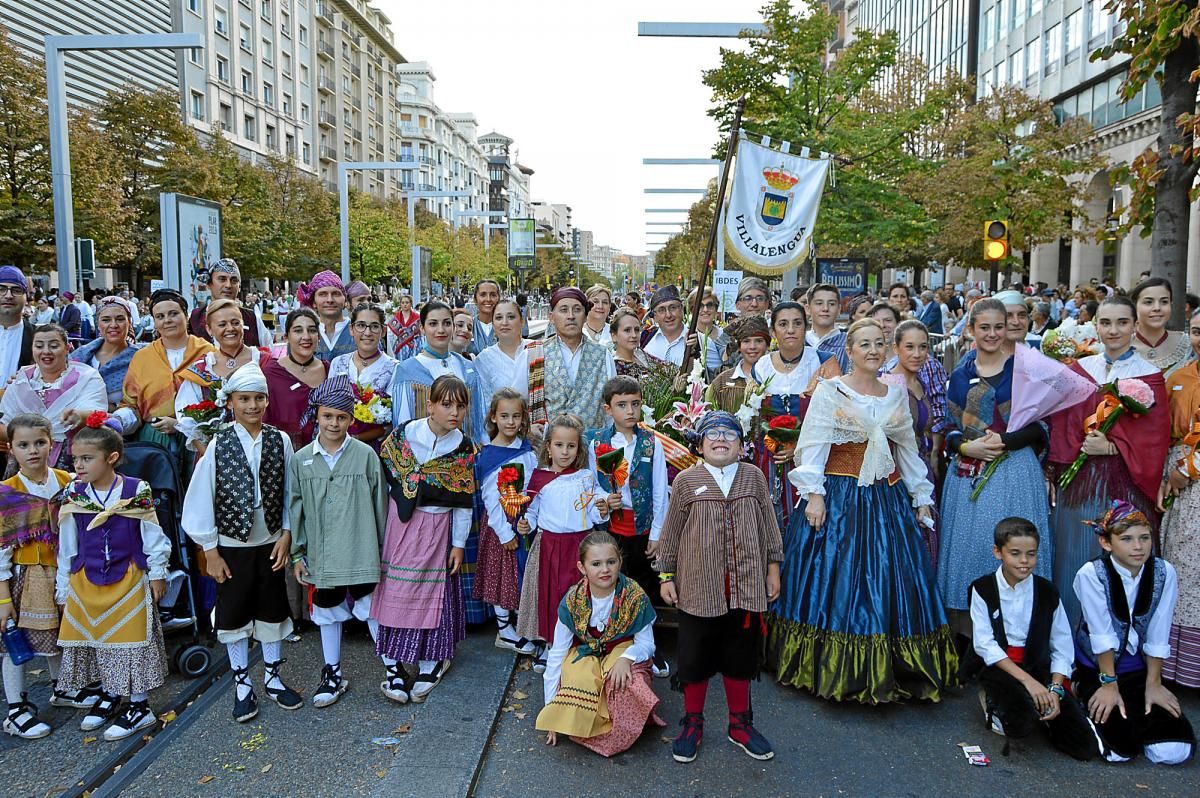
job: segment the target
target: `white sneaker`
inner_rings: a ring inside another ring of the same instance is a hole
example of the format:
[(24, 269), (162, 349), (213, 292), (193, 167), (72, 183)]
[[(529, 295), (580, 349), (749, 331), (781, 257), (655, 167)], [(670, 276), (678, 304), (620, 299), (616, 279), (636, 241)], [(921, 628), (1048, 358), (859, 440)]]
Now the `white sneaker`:
[[(23, 739), (30, 740), (43, 738), (51, 734), (51, 727), (38, 718), (35, 705), (30, 702), (24, 700), (10, 706), (8, 714), (2, 725), (3, 731), (8, 734)], [(26, 698), (27, 694), (22, 694), (22, 699)]]
[(984, 690), (980, 689), (978, 693), (979, 702), (984, 714), (984, 721), (989, 730), (1000, 736), (1006, 736), (1002, 723), (996, 714), (990, 710), (987, 703), (986, 694)]
[(116, 741), (127, 738), (139, 730), (154, 725), (157, 719), (145, 700), (129, 703), (119, 717), (104, 731), (103, 738), (107, 741)]
[(411, 700), (415, 703), (422, 703), (431, 691), (438, 685), (450, 667), (450, 660), (443, 660), (438, 662), (429, 674), (419, 673), (412, 681), (410, 693)]

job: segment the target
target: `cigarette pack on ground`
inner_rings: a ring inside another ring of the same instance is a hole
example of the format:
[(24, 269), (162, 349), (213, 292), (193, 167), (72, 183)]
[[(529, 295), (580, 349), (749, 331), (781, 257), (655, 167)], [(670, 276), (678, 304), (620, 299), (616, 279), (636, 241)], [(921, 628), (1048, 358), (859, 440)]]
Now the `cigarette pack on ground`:
[(989, 758), (984, 754), (981, 746), (962, 743), (958, 744), (969, 764), (976, 766), (988, 766), (990, 762)]

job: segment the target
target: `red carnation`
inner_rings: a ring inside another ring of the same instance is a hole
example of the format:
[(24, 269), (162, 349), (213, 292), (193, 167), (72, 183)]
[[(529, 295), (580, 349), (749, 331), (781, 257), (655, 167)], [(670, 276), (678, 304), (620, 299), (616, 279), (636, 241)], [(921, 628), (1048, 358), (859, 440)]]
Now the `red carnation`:
[(796, 429), (798, 426), (798, 419), (792, 415), (779, 415), (772, 418), (768, 423), (768, 428), (773, 429)]
[(595, 453), (598, 458), (608, 454), (614, 451), (614, 448), (610, 445), (605, 443), (601, 443), (596, 446)]
[(498, 485), (511, 485), (516, 483), (522, 478), (516, 468), (509, 466), (501, 469), (498, 475)]
[(85, 426), (90, 428), (97, 429), (103, 426), (109, 417), (108, 413), (104, 411), (98, 410), (92, 412), (86, 417)]

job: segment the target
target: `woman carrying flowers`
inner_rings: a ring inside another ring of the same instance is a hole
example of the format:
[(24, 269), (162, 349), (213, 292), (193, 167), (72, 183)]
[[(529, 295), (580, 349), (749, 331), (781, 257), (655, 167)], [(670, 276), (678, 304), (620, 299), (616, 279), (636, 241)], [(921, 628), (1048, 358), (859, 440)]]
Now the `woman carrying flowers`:
[(350, 434), (357, 439), (370, 444), (377, 451), (384, 437), (390, 429), (392, 412), (391, 408), (390, 387), (397, 361), (379, 348), (384, 333), (386, 320), (384, 311), (376, 305), (359, 304), (352, 313), (350, 323), (352, 337), (356, 345), (356, 351), (334, 358), (329, 367), (329, 377), (345, 376), (350, 380), (356, 401)]
[(1049, 459), (1059, 493), (1052, 520), (1054, 535), (1054, 581), (1073, 625), (1079, 620), (1080, 610), (1073, 588), (1074, 576), (1086, 562), (1101, 555), (1097, 538), (1083, 522), (1101, 516), (1116, 499), (1127, 500), (1150, 518), (1155, 518), (1155, 503), (1170, 442), (1170, 420), (1164, 380), (1160, 370), (1131, 347), (1137, 311), (1128, 297), (1113, 296), (1101, 303), (1095, 322), (1104, 353), (1080, 358), (1071, 368), (1089, 377), (1097, 386), (1095, 395), (1051, 417), (1051, 443)]

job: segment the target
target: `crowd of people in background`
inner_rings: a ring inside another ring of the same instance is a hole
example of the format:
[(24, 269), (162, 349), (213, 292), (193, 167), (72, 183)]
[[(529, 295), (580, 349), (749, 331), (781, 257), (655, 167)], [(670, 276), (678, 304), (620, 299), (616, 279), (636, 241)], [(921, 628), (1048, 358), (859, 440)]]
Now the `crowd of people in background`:
[[(1200, 688), (1200, 304), (1190, 293), (1185, 330), (1170, 330), (1171, 284), (1149, 277), (1133, 287), (1017, 285), (992, 293), (968, 284), (916, 291), (903, 282), (854, 298), (820, 282), (779, 295), (760, 277), (742, 279), (732, 308), (702, 285), (616, 292), (608, 286), (560, 287), (545, 299), (547, 329), (531, 336), (532, 298), (483, 279), (468, 293), (424, 299), (321, 272), (287, 293), (249, 291), (235, 261), (222, 259), (194, 297), (166, 288), (136, 299), (127, 290), (40, 296), (16, 267), (0, 266), (0, 420), (7, 470), (0, 498), (0, 621), (25, 630), (30, 649), (50, 662), (54, 705), (84, 709), (80, 727), (119, 740), (156, 722), (150, 696), (165, 680), (163, 633), (176, 619), (161, 602), (181, 544), (195, 549), (211, 594), (211, 626), (234, 671), (234, 720), (257, 717), (260, 694), (285, 710), (334, 705), (351, 682), (340, 661), (344, 623), (365, 622), (379, 659), (381, 695), (396, 703), (424, 702), (448, 675), (467, 627), (495, 623), (497, 647), (529, 658), (544, 680), (544, 706), (536, 721), (551, 746), (564, 737), (608, 757), (630, 748), (646, 727), (663, 725), (654, 679), (670, 677), (685, 702), (672, 757), (690, 763), (703, 740), (707, 684), (722, 676), (730, 742), (758, 761), (775, 755), (751, 713), (751, 684), (764, 669), (781, 683), (836, 702), (936, 701), (976, 679), (984, 725), (1012, 739), (1040, 733), (1073, 758), (1182, 764), (1196, 743), (1176, 693)], [(136, 440), (164, 448), (184, 485), (181, 542), (163, 533), (145, 482), (121, 473), (124, 446)], [(25, 694), (23, 668), (4, 657), (5, 732), (31, 740), (51, 733)], [(284, 680), (282, 645), (311, 624), (320, 632), (322, 658), (307, 697)], [(669, 622), (679, 630), (673, 663), (656, 646), (656, 629)], [(262, 681), (250, 677), (249, 641), (262, 646)]]

